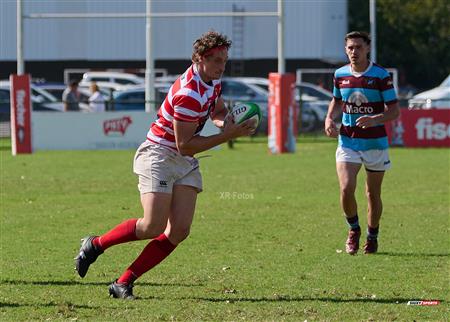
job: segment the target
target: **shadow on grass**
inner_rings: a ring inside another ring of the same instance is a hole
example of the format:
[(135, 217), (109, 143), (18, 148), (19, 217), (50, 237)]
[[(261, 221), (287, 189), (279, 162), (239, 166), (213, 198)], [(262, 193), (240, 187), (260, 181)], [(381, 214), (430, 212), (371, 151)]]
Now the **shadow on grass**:
[[(97, 306), (81, 305), (64, 302), (62, 303), (57, 303), (52, 301), (47, 303), (41, 303), (31, 304), (25, 303), (5, 302), (1, 302), (0, 300), (0, 308), (9, 308), (30, 307), (36, 308), (49, 307), (66, 307), (70, 309), (70, 310), (77, 309), (103, 309), (105, 305)], [(109, 307), (109, 309), (117, 309), (114, 307)]]
[[(193, 300), (211, 302), (225, 302), (229, 303), (242, 302), (258, 303), (285, 302), (297, 302), (314, 301), (334, 303), (369, 303), (392, 304), (406, 304), (407, 302), (416, 299), (408, 298), (374, 298), (376, 299), (368, 298), (354, 298), (312, 297), (304, 296), (306, 297), (301, 297), (296, 296), (292, 297), (288, 296), (280, 296), (276, 297), (257, 297), (253, 298), (249, 297), (225, 298), (203, 297), (184, 297), (179, 299), (186, 300)], [(445, 301), (437, 299), (442, 303)]]
[[(45, 285), (53, 286), (57, 285), (58, 286), (87, 285), (100, 286), (108, 286), (113, 281), (105, 282), (88, 282), (71, 280), (63, 281), (57, 281), (41, 280), (37, 281), (23, 280), (12, 280), (6, 279), (8, 280), (0, 280), (0, 284), (21, 285), (34, 285), (47, 286)], [(204, 284), (198, 283), (197, 284), (191, 283), (159, 283), (139, 282), (138, 284), (141, 286), (167, 287), (197, 287), (204, 286)]]
[(400, 257), (446, 257), (450, 256), (450, 254), (448, 253), (408, 253), (388, 252), (379, 252), (375, 255), (395, 256)]

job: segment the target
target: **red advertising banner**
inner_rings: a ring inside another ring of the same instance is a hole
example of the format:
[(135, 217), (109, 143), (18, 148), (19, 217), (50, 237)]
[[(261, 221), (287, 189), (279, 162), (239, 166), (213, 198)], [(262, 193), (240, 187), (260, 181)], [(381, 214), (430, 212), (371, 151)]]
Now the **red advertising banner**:
[(32, 153), (31, 134), (31, 111), (30, 88), (30, 77), (29, 73), (24, 75), (10, 75), (10, 83), (11, 121), (12, 154), (14, 155), (22, 153)]
[(269, 151), (274, 154), (278, 153), (295, 152), (295, 137), (297, 132), (296, 123), (297, 125), (295, 94), (295, 74), (289, 74), (269, 73), (269, 91), (268, 114), (268, 128), (269, 132), (268, 139)]
[(417, 147), (450, 147), (450, 109), (439, 109), (415, 110), (401, 109), (401, 114), (399, 118), (386, 126), (388, 133), (390, 144), (394, 146)]

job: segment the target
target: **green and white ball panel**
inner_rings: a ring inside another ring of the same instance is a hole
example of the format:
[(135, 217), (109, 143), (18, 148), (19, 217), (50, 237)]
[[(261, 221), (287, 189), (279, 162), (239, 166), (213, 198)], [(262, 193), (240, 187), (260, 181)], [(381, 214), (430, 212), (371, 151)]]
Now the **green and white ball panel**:
[(232, 107), (231, 112), (232, 115), (235, 123), (239, 124), (249, 119), (254, 120), (256, 128), (259, 124), (261, 120), (261, 113), (260, 109), (258, 105), (254, 103), (239, 103)]

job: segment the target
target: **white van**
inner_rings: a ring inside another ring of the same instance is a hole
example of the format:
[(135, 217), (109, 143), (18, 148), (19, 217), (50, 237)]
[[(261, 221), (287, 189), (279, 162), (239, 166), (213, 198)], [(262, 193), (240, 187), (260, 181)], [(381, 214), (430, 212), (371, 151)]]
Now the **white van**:
[(128, 73), (114, 72), (106, 72), (94, 71), (92, 72), (87, 72), (83, 74), (83, 78), (80, 82), (80, 85), (87, 85), (92, 82), (101, 83), (112, 83), (120, 85), (140, 85), (144, 84), (144, 78), (138, 76), (133, 74)]

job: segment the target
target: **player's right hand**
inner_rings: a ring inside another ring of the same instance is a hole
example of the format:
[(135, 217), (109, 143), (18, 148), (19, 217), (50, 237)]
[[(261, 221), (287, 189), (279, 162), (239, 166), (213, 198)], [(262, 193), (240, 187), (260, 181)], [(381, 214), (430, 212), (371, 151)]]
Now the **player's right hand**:
[(225, 135), (231, 139), (232, 139), (243, 136), (247, 136), (253, 134), (256, 130), (252, 121), (253, 120), (247, 120), (241, 123), (242, 124), (237, 124), (231, 119), (225, 123), (224, 129), (223, 131)]
[(325, 124), (324, 131), (325, 129), (325, 134), (330, 137), (335, 138), (338, 136), (338, 130), (336, 125), (334, 121), (330, 118), (326, 118), (325, 120)]

